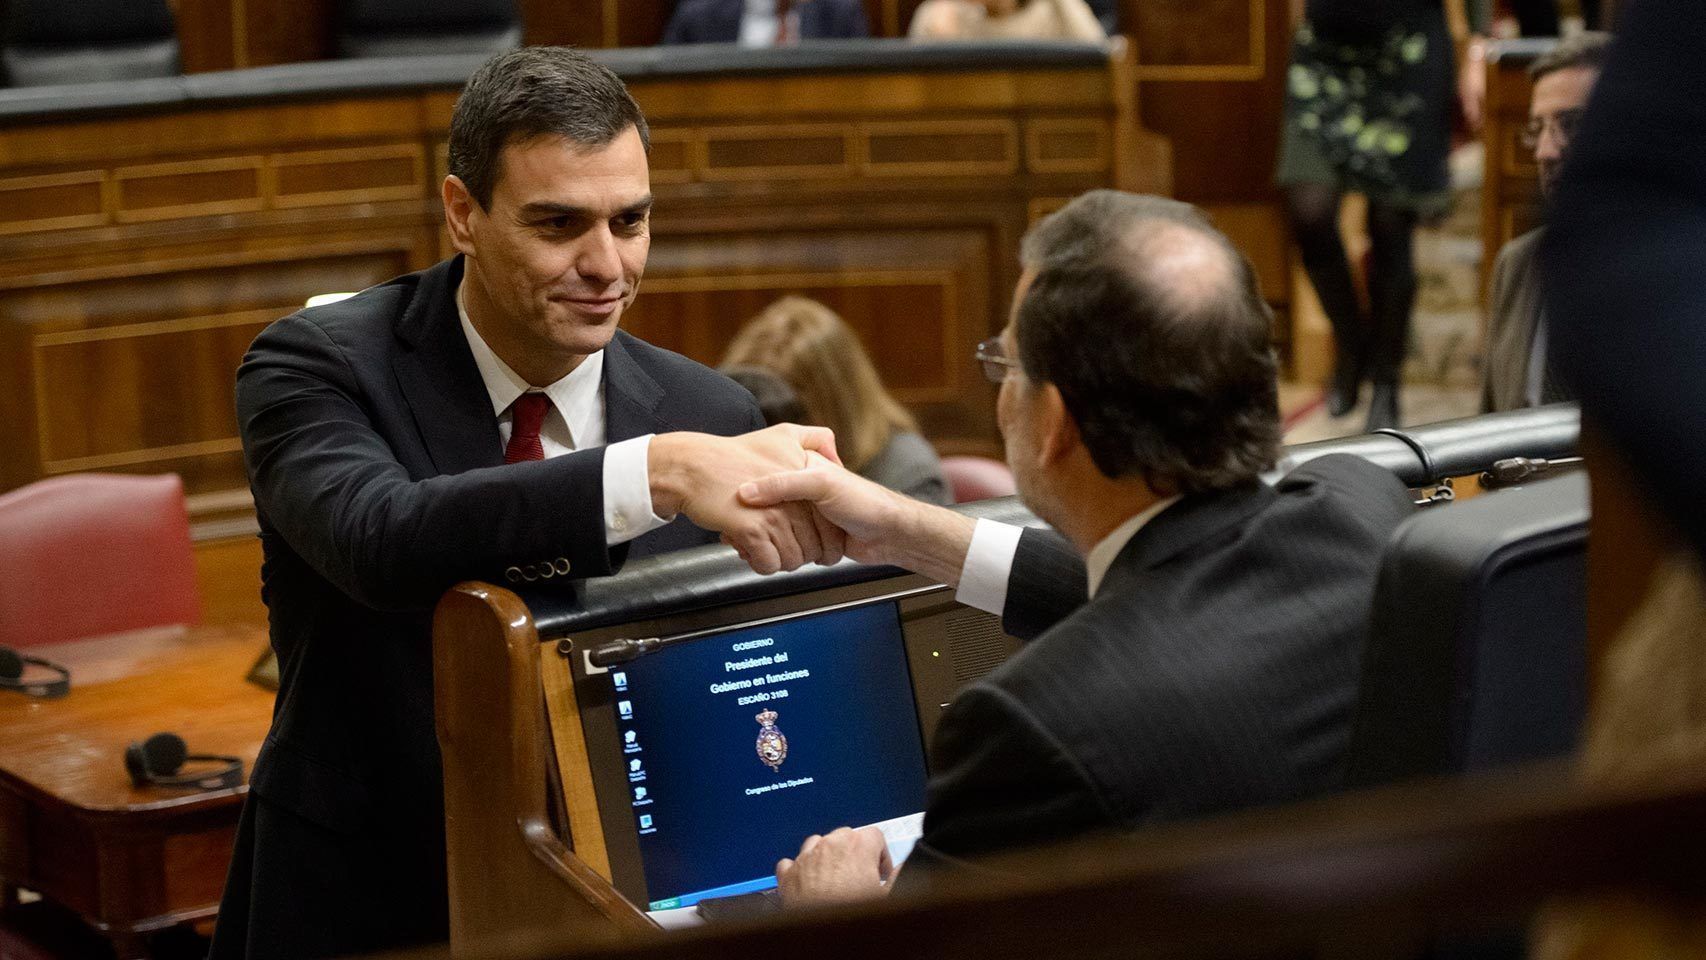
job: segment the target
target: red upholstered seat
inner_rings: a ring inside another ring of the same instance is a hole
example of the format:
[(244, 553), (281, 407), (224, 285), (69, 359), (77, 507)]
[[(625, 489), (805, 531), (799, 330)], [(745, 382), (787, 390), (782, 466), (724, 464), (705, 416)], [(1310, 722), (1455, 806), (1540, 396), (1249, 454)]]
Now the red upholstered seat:
[(139, 476), (90, 473), (50, 478), (0, 496), (0, 645), (22, 648), (158, 625), (200, 622), (200, 604), (182, 482), (177, 475)]
[(952, 456), (941, 459), (942, 472), (950, 485), (956, 504), (1015, 494), (1016, 489), (1015, 481), (1009, 469), (1004, 463), (990, 458), (973, 456)]

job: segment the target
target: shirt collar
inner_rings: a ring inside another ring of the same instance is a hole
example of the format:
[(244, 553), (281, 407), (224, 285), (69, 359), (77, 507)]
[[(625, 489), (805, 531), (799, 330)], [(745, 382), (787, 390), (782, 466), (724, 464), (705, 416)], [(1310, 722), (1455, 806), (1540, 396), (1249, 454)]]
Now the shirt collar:
[(1125, 521), (1095, 545), (1086, 557), (1086, 566), (1088, 581), (1088, 596), (1094, 597), (1112, 565), (1124, 548), (1143, 527), (1164, 510), (1180, 499), (1177, 494), (1158, 501)]
[[(569, 426), (570, 438), (577, 448), (587, 447), (592, 433), (592, 418), (600, 413), (604, 350), (589, 355), (570, 373), (542, 389)], [(459, 284), (455, 298), (460, 323), (491, 401), (494, 416), (502, 417), (517, 397), (534, 388), (492, 350), (473, 325), (465, 309), (463, 287)]]

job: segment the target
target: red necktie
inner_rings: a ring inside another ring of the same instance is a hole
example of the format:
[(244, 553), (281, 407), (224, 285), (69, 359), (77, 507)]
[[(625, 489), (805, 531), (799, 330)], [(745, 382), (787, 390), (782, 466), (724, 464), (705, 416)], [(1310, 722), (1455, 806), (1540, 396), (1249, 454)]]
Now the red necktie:
[(776, 0), (776, 12), (778, 23), (778, 30), (776, 40), (776, 45), (784, 45), (791, 44), (796, 41), (789, 19), (790, 11), (792, 4), (791, 0)]
[(521, 395), (511, 404), (512, 420), (512, 432), (505, 450), (504, 460), (507, 465), (522, 461), (535, 461), (544, 459), (544, 451), (538, 431), (552, 403), (544, 393), (529, 392)]

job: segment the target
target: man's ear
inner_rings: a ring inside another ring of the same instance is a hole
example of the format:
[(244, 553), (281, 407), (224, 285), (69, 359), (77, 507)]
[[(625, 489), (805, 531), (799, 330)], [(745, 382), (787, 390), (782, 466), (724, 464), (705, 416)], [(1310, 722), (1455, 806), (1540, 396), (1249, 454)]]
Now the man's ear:
[(470, 221), (474, 216), (483, 215), (483, 211), (460, 178), (454, 175), (447, 175), (440, 188), (447, 226), (452, 245), (460, 253), (470, 256), (475, 254)]
[(1060, 463), (1073, 454), (1081, 445), (1080, 433), (1075, 420), (1066, 406), (1058, 387), (1052, 383), (1043, 383), (1038, 388), (1039, 441), (1038, 448), (1039, 466), (1050, 466)]

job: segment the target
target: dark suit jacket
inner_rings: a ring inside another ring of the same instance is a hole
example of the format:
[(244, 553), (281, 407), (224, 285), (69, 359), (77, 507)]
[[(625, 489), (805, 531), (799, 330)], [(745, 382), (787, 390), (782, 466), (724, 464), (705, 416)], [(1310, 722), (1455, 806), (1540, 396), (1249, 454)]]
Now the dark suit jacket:
[[(996, 671), (964, 689), (943, 714), (935, 735), (923, 837), (901, 872), (903, 888), (916, 890), (942, 880), (950, 867), (996, 850), (1323, 794), (1339, 786), (1350, 732), (1378, 558), (1396, 525), (1411, 512), (1407, 493), (1391, 473), (1358, 458), (1336, 455), (1309, 462), (1271, 488), (1259, 484), (1180, 500), (1141, 529), (1118, 556), (1097, 596), (1042, 633)], [(1021, 636), (1084, 594), (1083, 566), (1057, 535), (1027, 530), (1011, 576), (1006, 626)]]
[[(453, 295), (461, 278), (460, 258), (373, 288), (341, 303), (298, 312), (271, 325), (255, 340), (237, 376), (237, 411), (264, 547), (263, 587), (281, 674), (273, 725), (255, 765), (215, 939), (215, 956), (326, 957), (447, 937), (447, 913), (441, 771), (435, 734), (429, 626), (432, 606), (445, 589), (465, 578), (504, 583), (505, 568), (566, 560), (574, 577), (611, 573), (626, 556), (711, 542), (715, 537), (682, 519), (616, 550), (605, 547), (601, 447), (538, 462), (504, 466), (497, 422), (459, 323)], [(764, 426), (755, 403), (743, 389), (707, 368), (618, 332), (606, 349), (604, 373), (608, 441), (682, 429), (733, 435)]]
[[(733, 43), (738, 41), (745, 0), (681, 0), (666, 28), (662, 44)], [(869, 30), (863, 5), (857, 0), (802, 0), (793, 7), (798, 12), (800, 39), (834, 39), (867, 37)]]
[(1583, 417), (1605, 433), (1629, 463), (1642, 485), (1702, 555), (1706, 555), (1706, 512), (1699, 508), (1701, 486), (1706, 480), (1706, 314), (1706, 135), (1706, 17), (1698, 0), (1639, 0), (1618, 5), (1616, 38), (1566, 162), (1551, 207), (1542, 250), (1553, 361), (1581, 399)]
[(1528, 370), (1534, 337), (1540, 314), (1541, 303), (1537, 258), (1541, 227), (1510, 240), (1499, 250), (1492, 271), (1481, 412), (1499, 412), (1527, 407)]

